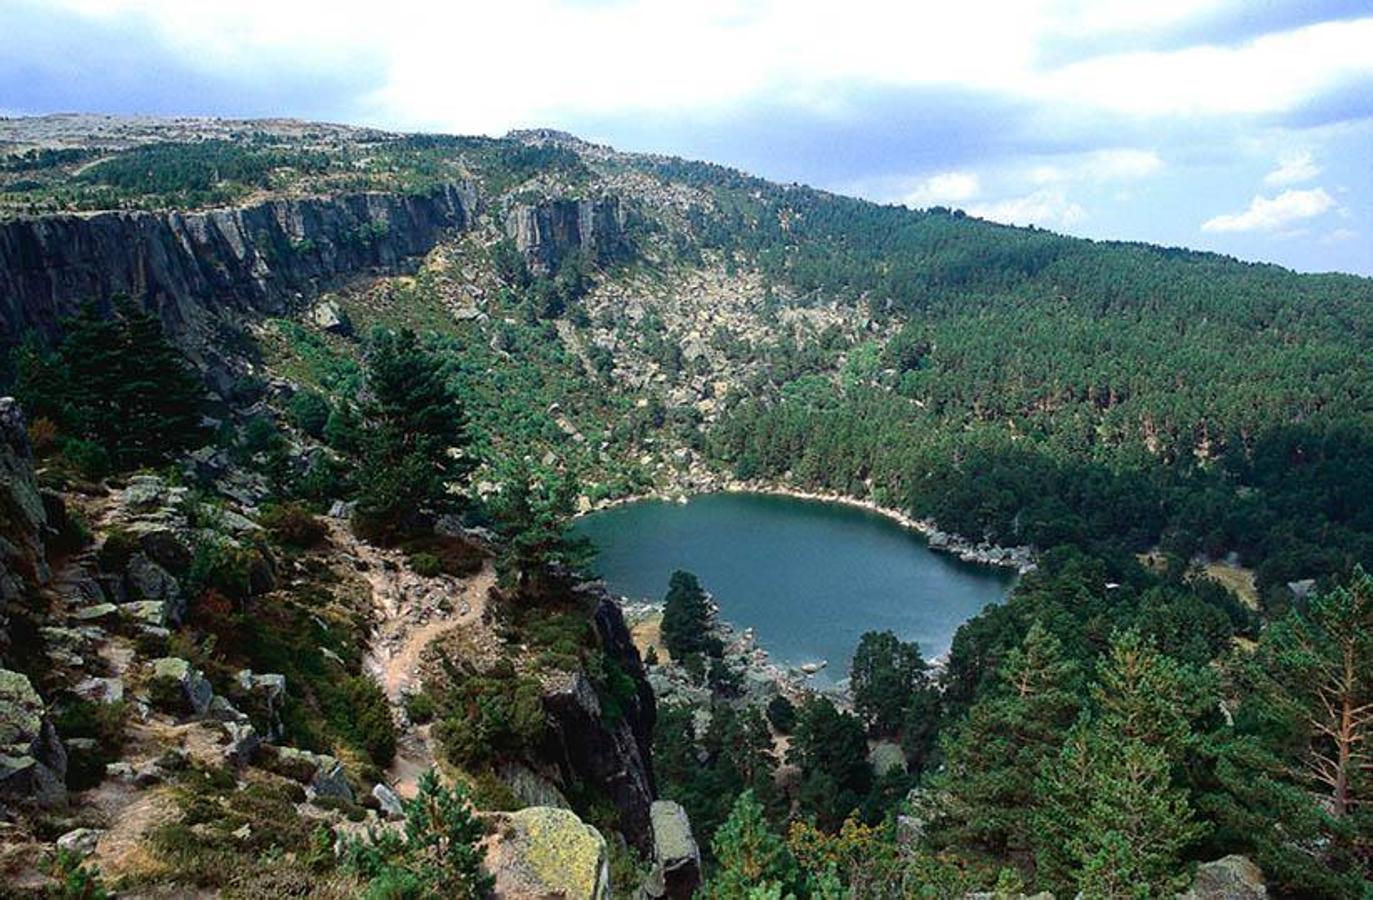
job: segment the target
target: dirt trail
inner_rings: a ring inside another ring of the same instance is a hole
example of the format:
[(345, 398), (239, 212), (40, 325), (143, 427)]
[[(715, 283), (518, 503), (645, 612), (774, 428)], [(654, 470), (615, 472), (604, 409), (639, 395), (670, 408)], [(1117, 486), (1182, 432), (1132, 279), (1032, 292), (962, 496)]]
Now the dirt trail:
[(488, 597), (497, 580), (494, 566), (488, 559), (477, 573), (464, 579), (443, 574), (427, 578), (414, 572), (399, 551), (383, 549), (355, 538), (344, 522), (330, 522), (335, 544), (346, 554), (352, 557), (369, 587), (377, 617), (371, 644), (363, 660), (364, 670), (374, 677), (392, 705), (394, 717), (399, 724), (396, 756), (387, 778), (401, 796), (413, 796), (419, 774), (435, 765), (429, 726), (410, 724), (403, 708), (405, 696), (419, 687), (419, 665), (425, 648), (440, 636), (459, 628), (468, 629), (475, 638), (482, 629)]

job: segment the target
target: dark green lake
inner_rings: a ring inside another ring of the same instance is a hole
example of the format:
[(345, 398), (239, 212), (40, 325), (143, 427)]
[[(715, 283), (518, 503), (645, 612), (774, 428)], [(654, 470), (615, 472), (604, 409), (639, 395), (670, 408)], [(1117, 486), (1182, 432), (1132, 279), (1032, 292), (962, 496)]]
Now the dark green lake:
[(967, 564), (929, 549), (923, 537), (882, 516), (852, 506), (771, 495), (722, 493), (695, 497), (685, 504), (656, 501), (637, 502), (581, 517), (574, 528), (597, 546), (599, 553), (594, 567), (612, 591), (633, 600), (662, 600), (671, 572), (679, 568), (694, 572), (719, 603), (723, 617), (738, 628), (753, 627), (761, 644), (777, 662), (792, 664), (828, 660), (825, 682), (843, 679), (861, 633), (889, 629), (905, 640), (916, 640), (927, 659), (947, 652), (957, 627), (989, 604), (1003, 600), (1016, 578), (1011, 571)]

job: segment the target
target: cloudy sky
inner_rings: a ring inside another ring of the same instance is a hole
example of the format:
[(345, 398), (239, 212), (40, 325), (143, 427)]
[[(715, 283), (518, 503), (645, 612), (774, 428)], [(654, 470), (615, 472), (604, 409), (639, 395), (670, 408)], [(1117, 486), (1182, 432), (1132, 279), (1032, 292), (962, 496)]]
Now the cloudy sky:
[(1373, 275), (1373, 0), (960, 0), (899, 2), (786, 0), (489, 0), (485, 2), (257, 0), (0, 0), (0, 115), (69, 111), (236, 116), (286, 115), (409, 129), (498, 134), (517, 127), (552, 126), (625, 149), (661, 151), (735, 165), (758, 174), (912, 206), (949, 205), (992, 219), (1088, 236), (1132, 239), (1209, 249), (1312, 271), (1341, 270)]

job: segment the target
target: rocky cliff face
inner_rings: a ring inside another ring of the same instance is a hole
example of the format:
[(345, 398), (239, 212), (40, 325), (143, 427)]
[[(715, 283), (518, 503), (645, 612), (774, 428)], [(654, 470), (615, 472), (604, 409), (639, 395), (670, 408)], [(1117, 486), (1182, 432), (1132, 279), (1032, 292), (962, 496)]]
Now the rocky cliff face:
[(4, 668), (9, 642), (7, 610), (25, 594), (48, 582), (50, 574), (45, 557), (44, 538), (49, 525), (46, 506), (37, 484), (21, 410), (12, 398), (0, 398), (0, 802), (34, 802), (47, 806), (58, 804), (65, 798), (66, 753), (38, 694), (25, 674)]
[(393, 271), (431, 249), (445, 230), (470, 228), (480, 203), (472, 185), (445, 185), (424, 194), (361, 193), (320, 198), (278, 199), (247, 207), (196, 212), (118, 212), (21, 218), (0, 223), (0, 345), (13, 343), (29, 328), (52, 334), (62, 317), (73, 314), (88, 298), (103, 302), (121, 291), (160, 315), (171, 333), (183, 338), (224, 311), (282, 312), (293, 299), (314, 294), (334, 280), (372, 270)]
[(37, 483), (22, 411), (12, 398), (0, 398), (0, 659), (4, 656), (8, 643), (7, 610), (26, 591), (46, 583), (50, 575), (45, 554), (44, 540), (48, 526), (46, 505)]
[(507, 212), (505, 225), (506, 233), (524, 255), (526, 262), (535, 273), (542, 274), (552, 273), (567, 256), (581, 252), (597, 262), (609, 262), (628, 251), (629, 243), (626, 233), (627, 211), (617, 197), (608, 197), (599, 199), (549, 199), (536, 204), (517, 204)]
[(603, 791), (613, 802), (619, 814), (621, 832), (645, 853), (652, 849), (651, 807), (656, 794), (650, 756), (651, 738), (656, 715), (655, 701), (619, 607), (608, 596), (598, 596), (593, 621), (603, 652), (633, 680), (636, 694), (615, 717), (607, 714), (592, 684), (579, 672), (564, 689), (545, 696), (544, 702), (552, 728), (543, 756), (556, 762), (567, 784), (579, 782)]

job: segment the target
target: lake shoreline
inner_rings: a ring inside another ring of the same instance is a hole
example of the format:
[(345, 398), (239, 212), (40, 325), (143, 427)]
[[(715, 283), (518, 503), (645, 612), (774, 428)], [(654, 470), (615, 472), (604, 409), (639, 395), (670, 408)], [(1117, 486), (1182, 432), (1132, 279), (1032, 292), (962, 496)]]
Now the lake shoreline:
[(1037, 569), (1032, 548), (1025, 546), (1007, 548), (941, 530), (933, 520), (915, 518), (897, 509), (880, 505), (875, 501), (833, 492), (810, 491), (770, 482), (729, 479), (689, 485), (673, 491), (656, 491), (603, 500), (575, 513), (577, 517), (645, 500), (682, 503), (693, 497), (722, 493), (770, 495), (810, 501), (833, 503), (864, 510), (883, 517), (923, 536), (931, 550), (954, 556), (964, 562), (978, 565), (1013, 569), (1021, 576)]

